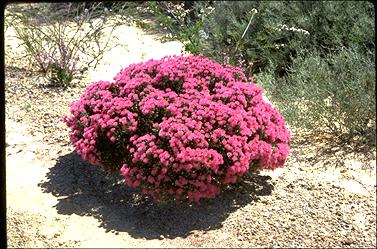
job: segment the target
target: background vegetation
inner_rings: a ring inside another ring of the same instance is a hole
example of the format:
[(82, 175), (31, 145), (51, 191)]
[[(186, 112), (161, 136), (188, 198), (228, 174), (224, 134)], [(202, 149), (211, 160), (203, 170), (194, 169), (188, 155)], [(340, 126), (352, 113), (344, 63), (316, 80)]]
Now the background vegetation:
[[(187, 53), (202, 54), (221, 63), (242, 66), (248, 75), (253, 75), (258, 83), (264, 88), (265, 93), (283, 114), (295, 133), (309, 132), (315, 134), (329, 133), (344, 141), (348, 141), (352, 138), (374, 146), (376, 138), (375, 51), (375, 17), (374, 6), (371, 2), (349, 1), (162, 1), (145, 1), (137, 3), (130, 2), (74, 3), (46, 3), (25, 11), (17, 5), (7, 8), (5, 27), (13, 27), (17, 36), (23, 43), (28, 57), (36, 69), (44, 73), (54, 86), (66, 87), (85, 69), (95, 66), (109, 48), (98, 40), (111, 36), (110, 29), (105, 32), (105, 24), (114, 28), (123, 22), (109, 23), (109, 16), (125, 17), (117, 20), (125, 20), (133, 13), (146, 13), (157, 21), (159, 30), (166, 31), (166, 39), (181, 40)], [(153, 28), (150, 23), (142, 21), (145, 15), (140, 15), (136, 25), (145, 29)], [(91, 32), (86, 33), (79, 31), (86, 25), (93, 25)]]
[[(249, 75), (254, 75), (258, 83), (264, 87), (265, 94), (279, 107), (294, 131), (308, 131), (315, 134), (326, 132), (346, 141), (352, 138), (358, 138), (371, 145), (375, 145), (376, 134), (375, 55), (375, 18), (374, 5), (369, 2), (343, 1), (214, 1), (188, 3), (186, 0), (179, 2), (153, 2), (155, 16), (174, 33), (173, 38), (177, 38), (184, 42), (186, 51), (195, 54), (199, 53), (223, 63), (243, 66)], [(181, 20), (178, 16), (184, 16)]]

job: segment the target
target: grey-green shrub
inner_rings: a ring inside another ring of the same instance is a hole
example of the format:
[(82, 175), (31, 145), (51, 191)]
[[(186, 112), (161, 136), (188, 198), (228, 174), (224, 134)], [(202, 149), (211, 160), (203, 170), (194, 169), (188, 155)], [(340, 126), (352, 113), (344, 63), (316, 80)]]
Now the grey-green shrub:
[(314, 132), (327, 131), (335, 135), (346, 134), (350, 136), (357, 134), (362, 136), (371, 135), (375, 144), (375, 51), (375, 17), (373, 4), (369, 2), (343, 1), (218, 1), (214, 1), (215, 11), (203, 21), (203, 28), (209, 38), (200, 40), (201, 53), (220, 62), (244, 66), (249, 73), (256, 76), (259, 83), (263, 85), (268, 95), (281, 109), (289, 123), (293, 124), (293, 128), (309, 129)]
[(376, 104), (375, 83), (376, 79), (375, 66), (374, 62), (375, 58), (374, 53), (367, 55), (357, 50), (352, 48), (329, 54), (322, 59), (319, 52), (313, 52), (309, 55), (304, 56), (300, 55), (294, 59), (287, 77), (273, 79), (268, 77), (269, 74), (260, 74), (256, 79), (269, 89), (268, 93), (279, 107), (289, 123), (295, 127), (299, 127), (318, 132), (328, 132), (340, 136), (343, 134), (366, 136), (375, 140), (376, 118)]
[[(374, 49), (374, 9), (373, 4), (366, 2), (343, 1), (214, 1), (215, 10), (209, 17), (205, 19), (203, 25), (204, 30), (210, 36), (200, 44), (203, 54), (224, 63), (237, 64), (245, 60), (244, 65), (250, 67), (250, 73), (262, 72), (268, 67), (274, 66), (274, 72), (279, 76), (284, 76), (292, 62), (292, 57), (305, 51), (309, 52), (315, 49), (319, 51), (321, 55), (347, 48), (356, 44), (364, 49)], [(258, 12), (254, 17), (243, 39), (241, 37), (253, 13), (253, 8)]]

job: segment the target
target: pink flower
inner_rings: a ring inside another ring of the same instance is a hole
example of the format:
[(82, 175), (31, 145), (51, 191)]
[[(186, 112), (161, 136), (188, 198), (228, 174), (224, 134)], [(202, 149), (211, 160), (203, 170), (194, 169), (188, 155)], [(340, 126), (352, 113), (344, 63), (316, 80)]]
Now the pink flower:
[(213, 198), (219, 194), (221, 185), (234, 183), (248, 171), (250, 165), (256, 165), (261, 169), (273, 169), (283, 166), (289, 152), (290, 134), (280, 113), (272, 106), (263, 101), (261, 88), (253, 83), (253, 78), (247, 78), (240, 68), (235, 68), (229, 65), (224, 66), (201, 56), (173, 56), (130, 65), (119, 72), (112, 82), (100, 81), (89, 85), (78, 101), (71, 104), (70, 116), (64, 116), (63, 120), (71, 130), (70, 140), (80, 155), (86, 160), (108, 170), (119, 170), (125, 179), (125, 183), (132, 187), (141, 187), (145, 193), (157, 200), (172, 198), (181, 201), (185, 200), (197, 202), (204, 198)]

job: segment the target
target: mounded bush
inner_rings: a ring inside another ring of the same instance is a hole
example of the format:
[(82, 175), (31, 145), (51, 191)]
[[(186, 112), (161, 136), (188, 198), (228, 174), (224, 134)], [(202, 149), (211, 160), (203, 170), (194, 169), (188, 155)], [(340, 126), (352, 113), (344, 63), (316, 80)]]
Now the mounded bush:
[(156, 200), (169, 200), (197, 202), (203, 198), (212, 198), (218, 195), (222, 187), (235, 182), (247, 172), (258, 169), (272, 169), (283, 166), (289, 152), (290, 133), (283, 118), (277, 110), (262, 99), (262, 89), (253, 83), (253, 78), (247, 78), (240, 68), (235, 68), (229, 65), (223, 66), (202, 56), (174, 56), (131, 65), (119, 72), (113, 82), (101, 81), (89, 85), (80, 99), (72, 104), (70, 117), (65, 116), (65, 122), (71, 128), (70, 140), (82, 158), (93, 164), (99, 165), (109, 172), (121, 172), (128, 186), (141, 188), (143, 192), (150, 195)]

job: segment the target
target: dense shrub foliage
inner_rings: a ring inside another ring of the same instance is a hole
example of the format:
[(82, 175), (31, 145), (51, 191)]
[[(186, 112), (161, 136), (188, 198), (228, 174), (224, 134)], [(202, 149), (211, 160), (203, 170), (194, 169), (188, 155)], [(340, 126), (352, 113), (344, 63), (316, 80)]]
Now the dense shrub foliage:
[(270, 169), (283, 166), (289, 152), (290, 135), (283, 118), (276, 109), (262, 100), (262, 89), (254, 83), (252, 78), (247, 78), (240, 68), (235, 68), (229, 65), (223, 66), (202, 56), (175, 56), (131, 65), (118, 73), (113, 82), (99, 81), (88, 86), (85, 93), (71, 107), (71, 116), (64, 119), (71, 130), (71, 141), (80, 155), (91, 163), (99, 165), (112, 172), (120, 170), (124, 177), (127, 185), (140, 188), (157, 200), (174, 199), (178, 201), (187, 200), (197, 202), (202, 198), (212, 198), (219, 194), (221, 187), (235, 182), (248, 171), (265, 168)]
[[(292, 64), (292, 58), (296, 57), (298, 53), (309, 53), (316, 49), (322, 56), (355, 46), (361, 47), (363, 52), (374, 48), (375, 27), (374, 20), (374, 9), (373, 4), (366, 2), (342, 1), (324, 1), (320, 2), (308, 1), (215, 1), (213, 5), (214, 10), (203, 23), (203, 31), (208, 34), (208, 38), (202, 40), (203, 54), (221, 62), (237, 64), (243, 61), (243, 66), (249, 66), (250, 72), (254, 74), (265, 70), (270, 66), (279, 77), (285, 75)], [(252, 16), (254, 16), (245, 35), (241, 40), (241, 38)]]
[[(366, 143), (375, 144), (376, 116), (376, 95), (375, 90), (376, 78), (375, 65), (372, 63), (374, 55), (362, 56), (356, 49), (344, 49), (343, 51), (321, 58), (319, 53), (313, 53), (309, 56), (299, 56), (293, 60), (288, 77), (278, 78), (273, 82), (266, 77), (267, 74), (259, 76), (260, 81), (269, 89), (269, 93), (278, 100), (279, 109), (290, 122), (293, 126), (298, 127), (303, 126), (315, 131), (319, 129), (330, 131), (332, 133), (347, 140), (352, 136), (361, 136)], [(288, 105), (288, 100), (294, 101)]]
[[(261, 83), (270, 98), (279, 108), (295, 131), (309, 130), (316, 134), (327, 132), (337, 136), (343, 134), (345, 139), (355, 135), (362, 137), (374, 137), (371, 141), (375, 141), (375, 84), (375, 14), (373, 4), (369, 2), (339, 1), (214, 1), (210, 2), (195, 2), (185, 13), (185, 22), (179, 22), (176, 38), (180, 39), (186, 44), (185, 48), (194, 54), (200, 53), (221, 63), (242, 66), (247, 74), (255, 75), (256, 81)], [(165, 13), (176, 16), (182, 3), (174, 3)], [(178, 34), (190, 33), (190, 40), (184, 36)], [(191, 32), (194, 25), (196, 33)]]

